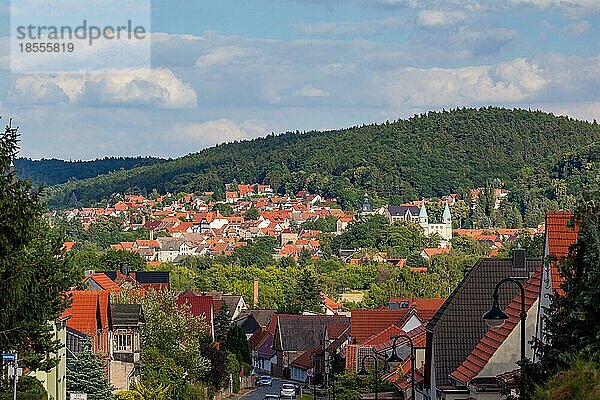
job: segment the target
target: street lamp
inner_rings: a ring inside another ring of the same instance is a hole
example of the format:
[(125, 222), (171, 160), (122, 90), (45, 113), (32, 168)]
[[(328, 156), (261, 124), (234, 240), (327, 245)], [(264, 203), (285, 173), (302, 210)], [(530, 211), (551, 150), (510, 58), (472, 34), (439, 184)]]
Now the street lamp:
[(515, 283), (519, 287), (521, 294), (521, 309), (520, 316), (521, 326), (520, 330), (521, 348), (521, 374), (519, 382), (519, 397), (524, 400), (525, 383), (524, 381), (523, 370), (526, 358), (525, 353), (525, 327), (527, 315), (525, 311), (525, 291), (522, 283), (515, 279), (511, 278), (504, 278), (496, 284), (493, 294), (493, 303), (491, 309), (484, 313), (482, 317), (491, 328), (498, 328), (504, 325), (505, 321), (509, 318), (507, 314), (499, 308), (499, 297), (498, 290), (501, 285), (507, 282)]
[(361, 369), (358, 373), (359, 377), (364, 377), (368, 376), (368, 373), (365, 368), (365, 360), (368, 358), (372, 358), (374, 361), (374, 366), (375, 382), (374, 386), (375, 392), (375, 400), (378, 400), (378, 380), (377, 363), (377, 359), (374, 355), (368, 354), (362, 358)]
[(313, 385), (313, 400), (316, 400), (316, 370), (315, 355), (318, 353), (314, 352), (310, 354), (310, 357), (312, 361), (313, 371), (312, 377)]
[(408, 340), (410, 347), (411, 369), (411, 395), (414, 400), (416, 397), (414, 369), (415, 371), (415, 358), (414, 345), (411, 337), (405, 334), (401, 334), (393, 337), (392, 349), (392, 353), (386, 361), (391, 364), (395, 363), (399, 363), (403, 360), (397, 355), (396, 348), (396, 344), (397, 340), (401, 338), (405, 338)]
[(332, 353), (328, 353), (332, 355), (326, 361), (327, 386), (329, 386), (329, 382), (331, 382), (331, 386), (332, 390), (331, 395), (331, 400), (335, 400), (335, 371), (334, 358), (333, 360), (334, 354)]

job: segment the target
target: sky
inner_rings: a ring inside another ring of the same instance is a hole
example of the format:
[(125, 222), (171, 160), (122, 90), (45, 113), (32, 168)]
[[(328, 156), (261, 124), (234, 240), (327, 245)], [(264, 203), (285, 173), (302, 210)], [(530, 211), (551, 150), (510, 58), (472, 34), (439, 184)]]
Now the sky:
[[(151, 68), (119, 69), (108, 73), (11, 74), (9, 45), (11, 9), (8, 0), (0, 0), (0, 116), (13, 118), (21, 133), (21, 156), (34, 158), (91, 159), (107, 156), (143, 156), (178, 157), (220, 143), (287, 131), (326, 130), (408, 117), (431, 110), (493, 105), (537, 109), (591, 121), (600, 115), (600, 0), (174, 0), (151, 1)], [(89, 0), (87, 13), (99, 15), (93, 3), (111, 4), (116, 8), (127, 1)], [(58, 2), (41, 0), (39, 9), (47, 13)]]

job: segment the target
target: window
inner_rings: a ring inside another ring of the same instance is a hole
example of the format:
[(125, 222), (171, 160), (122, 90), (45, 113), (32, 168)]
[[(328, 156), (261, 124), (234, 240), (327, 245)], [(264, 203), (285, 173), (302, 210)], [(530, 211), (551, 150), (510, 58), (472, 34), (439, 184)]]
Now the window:
[(115, 351), (118, 352), (130, 352), (132, 351), (132, 347), (133, 337), (131, 334), (116, 334), (114, 339), (115, 341)]

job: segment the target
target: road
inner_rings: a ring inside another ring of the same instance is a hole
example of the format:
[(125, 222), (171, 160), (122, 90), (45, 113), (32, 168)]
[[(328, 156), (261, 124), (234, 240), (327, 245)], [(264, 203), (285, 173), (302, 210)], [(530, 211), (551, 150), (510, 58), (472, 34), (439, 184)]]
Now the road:
[(240, 400), (263, 400), (266, 394), (274, 394), (279, 395), (280, 390), (282, 384), (286, 382), (281, 380), (274, 378), (272, 387), (266, 386), (268, 387), (258, 387), (254, 390), (246, 395), (242, 396)]

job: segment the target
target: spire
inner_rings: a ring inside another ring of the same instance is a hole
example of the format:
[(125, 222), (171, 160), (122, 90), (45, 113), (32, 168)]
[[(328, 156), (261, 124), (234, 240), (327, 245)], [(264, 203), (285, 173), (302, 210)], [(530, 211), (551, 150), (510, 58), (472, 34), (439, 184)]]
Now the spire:
[(368, 194), (366, 190), (365, 192), (360, 210), (361, 213), (368, 213), (372, 212), (372, 207), (368, 198)]
[(419, 214), (419, 224), (428, 224), (428, 216), (427, 211), (425, 205), (425, 199), (423, 199), (422, 202)]
[(442, 217), (442, 223), (447, 224), (451, 224), (451, 213), (449, 207), (448, 202), (446, 202)]

